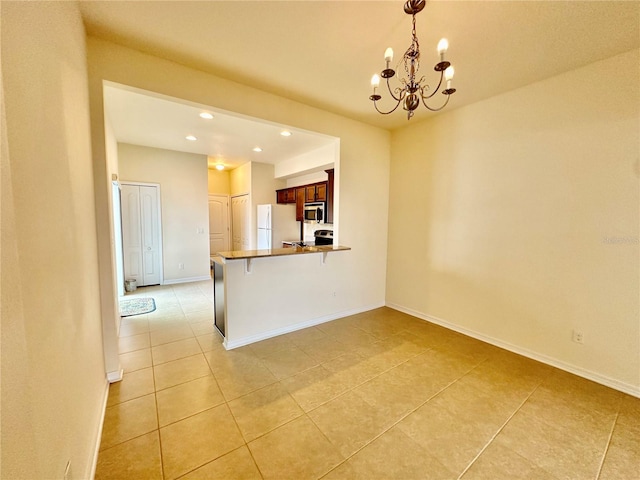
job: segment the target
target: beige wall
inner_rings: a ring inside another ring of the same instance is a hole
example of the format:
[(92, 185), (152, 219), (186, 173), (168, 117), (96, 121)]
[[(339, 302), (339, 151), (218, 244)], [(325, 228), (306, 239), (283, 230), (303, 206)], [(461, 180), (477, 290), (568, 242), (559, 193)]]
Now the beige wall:
[(276, 189), (286, 188), (286, 181), (282, 179), (274, 179), (274, 165), (270, 164), (255, 162), (251, 162), (251, 166), (252, 172), (251, 177), (252, 181), (251, 185), (252, 201), (254, 205), (263, 204), (272, 204), (276, 203)]
[[(387, 302), (426, 317), (432, 317), (460, 329), (640, 395), (638, 207), (639, 203), (640, 58), (637, 50), (439, 116), (430, 121), (408, 126), (393, 133), (390, 206)], [(584, 345), (572, 343), (572, 330), (583, 332)]]
[[(200, 155), (120, 143), (118, 147), (119, 167), (121, 182), (131, 181), (160, 184), (162, 219), (162, 246), (164, 283), (174, 283), (209, 278), (210, 273), (208, 223), (207, 159), (205, 155)], [(178, 268), (180, 263), (184, 264), (183, 271)]]
[(229, 195), (231, 190), (230, 189), (230, 172), (227, 170), (219, 171), (215, 169), (208, 168), (208, 194), (214, 194)]
[(238, 195), (249, 194), (251, 190), (251, 163), (249, 161), (229, 172), (230, 184), (230, 195)]
[(71, 478), (90, 478), (107, 391), (102, 343), (96, 222), (92, 171), (84, 29), (75, 2), (1, 2), (1, 48), (4, 101), (2, 108), (2, 164), (1, 304), (2, 452), (0, 477), (8, 479), (63, 478), (67, 461), (71, 461)]

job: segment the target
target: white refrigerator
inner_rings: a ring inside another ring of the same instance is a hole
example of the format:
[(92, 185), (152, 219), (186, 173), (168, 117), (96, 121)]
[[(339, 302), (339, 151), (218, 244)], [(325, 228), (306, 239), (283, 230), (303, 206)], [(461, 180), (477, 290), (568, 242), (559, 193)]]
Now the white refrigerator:
[(290, 205), (266, 204), (257, 206), (257, 250), (278, 248), (282, 248), (282, 241), (289, 241), (298, 239), (300, 235), (299, 230), (299, 224), (296, 220), (296, 214), (295, 205)]

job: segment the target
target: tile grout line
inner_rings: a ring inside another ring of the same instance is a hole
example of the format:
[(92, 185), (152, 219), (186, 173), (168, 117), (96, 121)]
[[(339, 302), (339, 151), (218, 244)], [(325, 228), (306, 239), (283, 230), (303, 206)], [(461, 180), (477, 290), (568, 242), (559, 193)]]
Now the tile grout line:
[(162, 438), (160, 430), (159, 408), (158, 405), (157, 392), (155, 376), (155, 367), (152, 367), (153, 371), (154, 393), (155, 408), (156, 410), (157, 432), (159, 445), (160, 461), (160, 467), (161, 471), (162, 479), (165, 479), (164, 462), (163, 452), (162, 445)]
[(611, 445), (611, 441), (617, 424), (620, 413), (620, 408), (619, 406), (617, 411), (616, 416), (612, 424), (611, 430), (610, 430), (607, 442), (600, 461), (597, 473), (595, 477), (596, 480), (600, 478), (602, 471), (609, 449)]
[[(371, 378), (364, 381), (348, 389), (334, 397), (316, 406), (307, 412), (297, 401), (289, 392), (287, 392), (292, 399), (298, 406), (301, 410), (302, 414), (294, 418), (289, 420), (270, 431), (264, 433), (260, 435), (251, 441), (252, 442), (260, 438), (261, 438), (275, 430), (296, 420), (297, 420), (303, 416), (306, 416), (319, 430), (322, 434), (329, 442), (333, 444), (324, 433), (316, 424), (313, 420), (308, 414), (313, 411), (334, 400), (343, 396), (357, 388), (374, 379), (382, 375), (407, 362), (413, 358), (420, 355), (425, 352), (430, 350), (433, 348), (429, 348), (424, 352), (420, 353), (413, 356), (397, 365), (390, 367)], [(401, 421), (407, 416), (412, 413), (426, 403), (436, 396), (451, 385), (467, 374), (472, 370), (478, 366), (476, 365), (456, 379), (451, 382), (444, 387), (426, 400), (417, 407), (401, 418), (395, 423), (382, 433), (385, 433), (391, 428)], [(273, 385), (277, 383), (281, 384), (283, 380), (289, 379), (294, 377), (309, 370), (309, 369), (303, 371), (282, 379), (278, 379), (274, 382), (269, 384), (230, 400), (227, 400), (223, 392), (223, 398), (225, 398), (225, 403), (229, 404), (228, 403), (252, 394), (261, 389), (266, 388)], [(312, 369), (319, 366), (326, 369), (321, 362)], [(351, 455), (352, 456), (363, 448), (371, 442), (368, 443)], [(349, 457), (342, 462), (334, 467), (335, 468), (343, 463), (351, 457)], [(324, 476), (334, 469), (332, 469), (322, 476)], [(258, 360), (262, 361), (262, 359), (256, 356)], [(248, 443), (251, 443), (244, 441), (248, 448)], [(377, 435), (372, 441), (379, 437)], [(212, 372), (215, 378), (215, 373)], [(483, 363), (486, 359), (485, 360), (479, 363)], [(328, 372), (334, 374), (334, 373), (335, 372)], [(234, 418), (235, 421), (235, 415)]]
[(155, 373), (156, 367), (155, 361), (153, 355), (153, 347), (151, 344), (151, 320), (149, 320), (149, 341), (150, 346), (149, 348), (151, 357), (153, 373), (154, 391), (154, 395), (156, 411), (157, 431), (159, 445), (160, 463), (161, 475), (163, 480), (165, 479), (164, 456), (163, 454), (161, 428), (160, 425), (159, 410), (157, 394), (158, 390), (156, 381), (156, 377)]
[[(361, 382), (330, 399), (326, 401), (321, 403), (309, 410), (311, 412), (327, 404), (336, 399), (341, 397), (367, 383), (372, 380), (379, 377), (384, 374), (389, 372), (395, 368), (406, 363), (414, 358), (423, 354), (433, 349), (434, 348), (430, 347), (423, 352), (416, 354), (396, 365), (392, 366), (368, 379)], [(326, 370), (333, 375), (337, 373), (329, 370), (324, 367), (324, 363), (317, 364)], [(346, 353), (336, 357), (330, 361), (340, 357), (341, 356), (349, 354), (350, 353)], [(299, 374), (296, 374), (281, 380), (283, 380), (294, 377)], [(465, 372), (464, 376), (469, 372)], [(433, 397), (431, 397), (426, 401), (428, 401)], [(299, 405), (301, 408), (303, 406)], [(304, 371), (308, 371), (308, 369)], [(456, 379), (454, 382), (458, 380)]]
[[(233, 420), (240, 435), (244, 442), (244, 445), (248, 452), (261, 477), (261, 478), (265, 479), (263, 473), (260, 468), (257, 461), (256, 461), (252, 451), (248, 444), (251, 442), (247, 442), (247, 440), (239, 424), (235, 414), (234, 415), (233, 411), (229, 405), (230, 401), (226, 400), (223, 393), (223, 398), (225, 398), (225, 403)], [(233, 451), (237, 450), (238, 449), (234, 449)], [(215, 379), (215, 374), (214, 377)]]
[[(432, 395), (416, 407), (412, 409), (383, 431), (364, 444), (348, 457), (330, 470), (321, 477), (320, 478), (324, 477), (353, 457), (369, 445), (371, 444), (383, 435), (388, 432), (397, 425), (420, 408), (454, 384), (487, 360), (485, 359), (465, 372), (459, 377), (450, 382)], [(385, 373), (396, 367), (392, 367), (384, 372)], [(320, 428), (314, 423), (315, 426), (324, 434)], [(366, 402), (365, 398), (361, 399)], [(309, 416), (312, 422), (314, 421)], [(341, 397), (344, 393), (340, 395)], [(410, 438), (412, 437), (406, 435)]]
[(457, 478), (457, 480), (460, 480), (493, 442), (511, 420), (520, 410), (524, 405), (538, 389), (542, 384), (542, 379), (536, 387), (531, 392), (521, 403), (503, 424), (502, 424), (485, 445), (477, 454), (460, 474)]
[[(205, 355), (205, 360), (220, 392), (223, 399), (223, 403), (211, 408), (215, 408), (223, 404), (226, 406), (242, 439), (245, 447), (249, 453), (262, 479), (265, 478), (258, 464), (255, 459), (247, 441), (233, 412), (229, 404), (231, 400), (228, 400), (221, 389), (218, 381), (212, 368)], [(243, 446), (240, 446), (232, 450), (195, 468), (188, 473), (196, 470), (229, 454), (237, 450)]]

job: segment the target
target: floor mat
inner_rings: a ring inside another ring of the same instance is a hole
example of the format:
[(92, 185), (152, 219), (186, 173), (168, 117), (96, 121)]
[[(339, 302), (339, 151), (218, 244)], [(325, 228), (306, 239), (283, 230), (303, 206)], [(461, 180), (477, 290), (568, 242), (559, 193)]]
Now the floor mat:
[(119, 300), (120, 316), (123, 317), (138, 315), (152, 312), (156, 310), (155, 302), (153, 298), (137, 298), (133, 299)]

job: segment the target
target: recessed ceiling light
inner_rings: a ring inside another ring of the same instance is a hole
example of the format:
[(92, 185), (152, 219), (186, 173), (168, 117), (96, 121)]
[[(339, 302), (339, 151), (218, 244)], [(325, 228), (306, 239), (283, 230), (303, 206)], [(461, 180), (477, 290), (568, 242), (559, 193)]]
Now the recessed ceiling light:
[(187, 140), (192, 141), (196, 141), (197, 139), (196, 137), (192, 135), (189, 135), (185, 137)]
[(252, 151), (257, 152), (262, 152), (262, 149), (260, 147), (256, 147), (252, 149), (254, 150)]
[(289, 131), (286, 131), (286, 130), (279, 133), (283, 136), (288, 137), (292, 135), (293, 134)]
[(205, 112), (203, 112), (199, 114), (200, 117), (204, 119), (213, 119), (213, 115), (209, 113)]
[(224, 170), (224, 168), (225, 168), (223, 164), (216, 164), (215, 168), (220, 171)]

